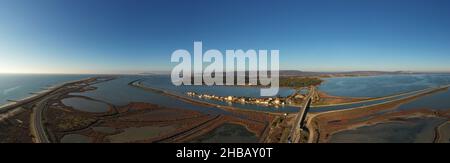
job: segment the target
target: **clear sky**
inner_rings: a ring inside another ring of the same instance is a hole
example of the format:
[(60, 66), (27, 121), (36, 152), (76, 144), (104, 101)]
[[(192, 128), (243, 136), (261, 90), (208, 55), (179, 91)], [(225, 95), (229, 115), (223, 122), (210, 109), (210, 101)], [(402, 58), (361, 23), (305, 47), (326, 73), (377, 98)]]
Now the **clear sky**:
[(270, 1), (258, 0), (115, 0), (0, 0), (0, 73), (119, 73), (169, 70), (175, 65), (170, 63), (170, 56), (175, 49), (193, 49), (193, 41), (202, 41), (205, 49), (280, 49), (281, 69), (286, 69), (310, 71), (399, 70), (426, 71), (450, 71), (450, 0), (311, 0), (307, 1), (297, 0), (276, 0)]

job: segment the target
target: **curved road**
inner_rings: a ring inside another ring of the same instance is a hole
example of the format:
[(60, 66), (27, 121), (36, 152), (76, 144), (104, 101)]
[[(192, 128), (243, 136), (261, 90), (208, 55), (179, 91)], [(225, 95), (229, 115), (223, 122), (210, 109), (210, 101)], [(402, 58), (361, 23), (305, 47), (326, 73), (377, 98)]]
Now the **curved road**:
[(86, 79), (84, 79), (66, 83), (54, 88), (47, 93), (45, 95), (42, 99), (38, 99), (38, 101), (34, 104), (33, 108), (33, 112), (31, 116), (30, 122), (30, 127), (31, 131), (34, 136), (33, 140), (37, 143), (51, 143), (51, 142), (46, 131), (43, 120), (45, 110), (48, 108), (48, 101), (52, 99), (56, 98), (61, 95), (65, 94), (73, 90), (80, 88), (84, 86), (69, 87), (72, 85), (76, 83), (82, 82), (92, 79), (90, 78)]
[(47, 101), (52, 97), (47, 97), (36, 103), (35, 107), (33, 109), (33, 113), (31, 123), (31, 128), (35, 136), (35, 142), (38, 143), (50, 143), (50, 141), (46, 132), (44, 125), (42, 121), (44, 111), (47, 106)]

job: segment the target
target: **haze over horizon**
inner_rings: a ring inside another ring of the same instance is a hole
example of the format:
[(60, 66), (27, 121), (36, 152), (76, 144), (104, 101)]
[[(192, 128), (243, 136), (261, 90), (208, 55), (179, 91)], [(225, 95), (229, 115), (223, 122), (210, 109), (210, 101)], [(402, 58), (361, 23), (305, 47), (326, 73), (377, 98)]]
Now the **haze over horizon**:
[(227, 49), (280, 49), (280, 69), (287, 70), (314, 71), (319, 72), (360, 71), (408, 71), (431, 72), (450, 72), (450, 10), (450, 0), (348, 0), (339, 1), (331, 0), (286, 0), (282, 1), (250, 0), (209, 1), (203, 0), (169, 1), (107, 0), (0, 0), (0, 54), (3, 64), (0, 64), (0, 73), (52, 73), (75, 74), (95, 74), (138, 73), (156, 71), (169, 71), (176, 63), (169, 62), (172, 52), (178, 49), (186, 49), (192, 52), (193, 41), (203, 41), (203, 50), (218, 49), (223, 52)]

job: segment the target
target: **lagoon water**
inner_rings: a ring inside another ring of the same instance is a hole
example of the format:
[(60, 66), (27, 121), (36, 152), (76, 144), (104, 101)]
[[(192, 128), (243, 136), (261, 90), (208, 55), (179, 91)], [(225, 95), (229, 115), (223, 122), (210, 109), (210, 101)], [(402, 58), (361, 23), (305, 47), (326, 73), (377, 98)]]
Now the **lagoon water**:
[[(170, 76), (166, 75), (155, 75), (153, 76), (145, 76), (141, 77), (143, 84), (150, 87), (171, 92), (183, 96), (187, 96), (186, 92), (192, 91), (197, 93), (206, 94), (212, 94), (220, 96), (234, 96), (241, 97), (239, 96), (248, 97), (260, 97), (260, 88), (251, 87), (235, 86), (198, 86), (194, 85), (186, 86), (176, 86), (171, 83)], [(227, 105), (245, 109), (264, 111), (277, 112), (297, 112), (299, 108), (286, 106), (282, 107), (270, 107), (259, 105), (255, 105), (235, 103), (229, 103), (221, 101), (202, 99), (197, 99), (220, 105)], [(294, 93), (295, 91), (294, 89), (286, 88), (280, 88), (277, 96), (285, 97)]]
[[(170, 76), (166, 75), (157, 75), (153, 76), (147, 76), (143, 82), (143, 83), (152, 87), (167, 90), (174, 92), (178, 92), (184, 94), (187, 92), (192, 91), (203, 94), (214, 94), (220, 96), (226, 96), (231, 95), (235, 96), (256, 97), (260, 97), (260, 88), (249, 87), (243, 86), (206, 86), (202, 85), (200, 86), (192, 85), (174, 86), (171, 82)], [(278, 96), (284, 97), (292, 94), (296, 91), (294, 89), (286, 88), (279, 88)]]
[[(333, 95), (360, 97), (378, 97), (397, 94), (406, 92), (419, 90), (427, 88), (448, 85), (450, 80), (450, 75), (403, 75), (401, 76), (381, 76), (371, 77), (343, 78), (329, 79), (321, 86), (321, 90)], [(423, 119), (409, 119), (404, 122), (398, 122), (384, 123), (371, 126), (362, 127), (352, 130), (343, 131), (332, 135), (330, 142), (398, 142), (432, 142), (434, 137), (434, 127), (438, 124), (449, 120), (448, 119), (428, 118)], [(425, 96), (413, 101), (401, 105), (393, 111), (398, 111), (414, 109), (422, 109), (445, 110), (450, 109), (450, 90), (447, 89), (430, 95)], [(332, 109), (343, 109), (355, 106), (347, 105)], [(318, 110), (330, 109), (331, 108), (319, 108)], [(354, 89), (350, 85), (355, 85)], [(367, 105), (371, 103), (363, 103)], [(336, 88), (340, 86), (341, 88)]]
[(434, 137), (434, 126), (446, 121), (445, 119), (429, 118), (427, 119), (409, 119), (404, 122), (393, 122), (378, 124), (372, 126), (368, 126), (362, 127), (356, 129), (343, 131), (336, 133), (331, 136), (330, 142), (335, 143), (414, 143), (421, 143), (432, 142)]
[(217, 111), (218, 109), (194, 105), (183, 101), (174, 99), (174, 98), (162, 95), (149, 91), (141, 90), (143, 89), (132, 87), (127, 84), (133, 81), (142, 78), (142, 76), (123, 76), (119, 78), (111, 81), (99, 83), (92, 86), (97, 87), (96, 90), (79, 93), (72, 93), (72, 95), (77, 95), (86, 96), (95, 99), (107, 102), (117, 106), (122, 106), (126, 105), (131, 102), (147, 102), (155, 104), (166, 107), (177, 108), (181, 108), (193, 110), (204, 111)]
[(421, 109), (425, 109), (442, 110), (446, 110), (450, 109), (450, 90), (446, 90), (446, 91), (437, 92), (437, 93), (423, 97), (412, 102), (401, 105), (398, 109), (399, 110), (416, 109), (420, 108)]
[(109, 107), (107, 104), (101, 102), (90, 100), (89, 100), (82, 98), (74, 97), (70, 97), (72, 98), (66, 98), (62, 100), (62, 103), (67, 106), (69, 106), (77, 110), (84, 111), (84, 112), (99, 113), (108, 111)]
[[(79, 94), (110, 102), (116, 105), (124, 105), (132, 101), (143, 101), (169, 107), (175, 107), (205, 111), (206, 110), (218, 110), (212, 108), (196, 106), (173, 98), (129, 86), (128, 83), (134, 80), (143, 79), (145, 85), (184, 95), (186, 91), (192, 91), (222, 95), (247, 96), (258, 97), (259, 92), (259, 88), (239, 87), (216, 87), (198, 86), (178, 87), (171, 85), (169, 76), (127, 76), (115, 80), (95, 85), (98, 89), (94, 91), (85, 92)], [(390, 95), (449, 84), (450, 75), (416, 75), (406, 76), (390, 76), (365, 77), (353, 78), (341, 78), (334, 80), (328, 79), (321, 91), (330, 92), (334, 91), (339, 95), (352, 94), (344, 91), (355, 92), (359, 92), (354, 96), (367, 97), (376, 97)], [(340, 132), (332, 137), (332, 142), (428, 142), (432, 139), (433, 134), (432, 129), (435, 124), (442, 122), (440, 119), (421, 119), (412, 121), (408, 124), (389, 123), (359, 128), (355, 130)], [(400, 106), (400, 109), (416, 109), (419, 107), (428, 107), (434, 109), (450, 109), (450, 102), (448, 99), (450, 95), (450, 91), (446, 90)], [(225, 129), (221, 128), (195, 141), (204, 142), (216, 142), (225, 141), (234, 142), (234, 137), (239, 138), (241, 143), (244, 136), (250, 142), (257, 140), (251, 136), (245, 135), (241, 137), (235, 135), (231, 136), (225, 133)], [(233, 104), (233, 106), (248, 109), (270, 111), (295, 112), (298, 108), (292, 107), (274, 108), (252, 105)], [(344, 85), (347, 89), (336, 89), (328, 85)], [(348, 84), (357, 83), (364, 86), (358, 86), (353, 89)], [(281, 93), (291, 94), (290, 89), (283, 89)], [(225, 105), (228, 105), (224, 102), (210, 101), (209, 102)], [(311, 110), (312, 112), (321, 110), (316, 108)], [(370, 83), (368, 84), (361, 83), (362, 81)], [(361, 82), (356, 81), (361, 78)], [(411, 83), (406, 83), (409, 81), (414, 81)], [(392, 89), (395, 87), (400, 87), (397, 89)], [(234, 127), (233, 131), (238, 130)]]
[[(115, 80), (97, 84), (98, 90), (81, 93), (75, 93), (75, 95), (82, 95), (114, 104), (119, 106), (128, 104), (130, 102), (149, 102), (168, 107), (184, 108), (198, 110), (212, 110), (211, 108), (198, 106), (155, 93), (128, 86), (128, 82), (142, 78), (145, 85), (183, 95), (188, 91), (213, 94), (224, 96), (232, 95), (239, 96), (260, 97), (260, 88), (223, 86), (214, 87), (206, 86), (187, 86), (177, 87), (172, 84), (168, 75), (152, 75), (150, 76), (123, 76)], [(430, 75), (389, 75), (365, 77), (356, 77), (326, 78), (324, 83), (319, 88), (319, 89), (332, 95), (358, 97), (378, 97), (390, 95), (443, 85), (450, 84), (450, 75), (440, 74), (434, 74)], [(5, 104), (9, 100), (17, 100), (30, 96), (30, 92), (37, 92), (45, 88), (65, 82), (90, 77), (93, 75), (24, 75), (2, 74), (0, 77), (0, 104)], [(450, 92), (433, 95), (402, 106), (401, 109), (429, 106), (436, 109), (450, 108), (450, 103), (447, 99), (450, 94)], [(299, 108), (286, 106), (279, 108), (245, 104), (229, 104), (225, 102), (210, 100), (207, 102), (223, 105), (230, 105), (246, 109), (281, 112), (295, 112)], [(349, 108), (355, 106), (344, 106), (317, 108), (310, 110), (313, 112)], [(286, 96), (292, 94), (295, 90), (287, 88), (281, 88), (279, 92), (279, 96)], [(369, 105), (369, 103), (364, 103), (356, 105)]]
[[(450, 74), (415, 74), (413, 75), (388, 75), (364, 77), (352, 77), (330, 78), (326, 78), (324, 83), (318, 89), (331, 95), (353, 97), (381, 97), (425, 89), (450, 84)], [(160, 75), (158, 76), (148, 76), (142, 77), (144, 85), (184, 95), (189, 91), (194, 91), (200, 93), (214, 94), (221, 96), (227, 96), (229, 95), (238, 96), (259, 97), (260, 88), (243, 87), (221, 86), (214, 87), (206, 86), (184, 86), (178, 87), (171, 84), (169, 76)], [(231, 105), (239, 108), (266, 111), (279, 112), (296, 112), (299, 108), (287, 106), (277, 108), (255, 105), (248, 105), (236, 103), (230, 104), (226, 102), (212, 100), (200, 99), (208, 102), (223, 105)], [(409, 105), (403, 108), (415, 108), (416, 105), (433, 105), (432, 108), (436, 107), (443, 108), (450, 108), (450, 102), (444, 99), (449, 98), (450, 93), (444, 94), (436, 95)], [(363, 103), (338, 106), (322, 107), (312, 109), (311, 112), (318, 112), (343, 109), (365, 106), (409, 96), (409, 93), (405, 95), (387, 99)], [(295, 90), (287, 88), (281, 88), (279, 92), (279, 96), (286, 96), (292, 94)], [(429, 99), (439, 103), (429, 102)]]
[[(184, 92), (190, 90), (185, 88), (185, 91), (177, 90), (182, 88), (172, 85), (168, 76), (131, 76), (123, 76), (114, 80), (93, 85), (93, 86), (98, 88), (96, 90), (79, 93), (73, 93), (70, 95), (76, 95), (85, 96), (110, 103), (117, 106), (124, 106), (131, 102), (147, 102), (167, 107), (176, 108), (181, 108), (200, 111), (227, 113), (218, 109), (202, 106), (195, 105), (153, 92), (127, 85), (132, 81), (140, 79), (144, 79), (144, 84), (156, 88), (172, 92), (183, 96), (187, 96)], [(234, 106), (245, 109), (280, 112), (295, 112), (299, 108), (290, 107), (277, 108), (253, 105), (231, 104)], [(221, 105), (229, 105), (228, 103), (217, 101), (211, 101), (213, 100), (207, 102), (209, 102)], [(243, 93), (238, 89), (231, 89), (235, 90), (226, 95), (234, 95), (237, 93)], [(245, 88), (249, 90), (251, 89), (255, 94), (259, 94), (259, 88)], [(214, 94), (215, 88), (209, 86), (208, 89), (202, 88)], [(193, 89), (196, 86), (192, 86)], [(229, 88), (235, 88), (234, 86)], [(202, 87), (206, 86), (198, 86)]]
[(413, 75), (383, 75), (379, 76), (357, 77), (350, 77), (328, 78), (324, 78), (325, 82), (318, 89), (331, 95), (335, 96), (358, 97), (380, 97), (402, 93), (407, 92), (419, 90), (427, 88), (450, 84), (450, 74), (415, 74)]
[[(381, 97), (399, 94), (402, 93), (408, 93), (404, 95), (392, 98), (361, 103), (344, 105), (319, 107), (312, 109), (311, 112), (319, 112), (352, 108), (366, 106), (389, 101), (406, 97), (411, 95), (408, 92), (416, 91), (450, 84), (450, 74), (424, 74), (420, 75), (389, 75), (365, 77), (355, 77), (331, 78), (325, 79), (325, 82), (318, 89), (332, 95), (336, 96), (357, 97)], [(400, 110), (423, 108), (436, 109), (450, 109), (450, 101), (446, 99), (450, 98), (450, 91), (446, 90), (432, 95), (426, 96), (415, 101), (404, 104), (399, 107)]]
[[(380, 97), (402, 93), (426, 89), (427, 88), (440, 86), (450, 84), (450, 75), (446, 74), (416, 74), (412, 75), (388, 75), (364, 77), (352, 77), (330, 78), (326, 78), (324, 83), (318, 88), (322, 91), (329, 93), (330, 95), (354, 97)], [(199, 93), (213, 94), (221, 96), (226, 96), (230, 95), (235, 96), (260, 97), (260, 88), (246, 87), (220, 86), (210, 87), (212, 86), (174, 86), (170, 81), (170, 76), (166, 75), (155, 75), (151, 76), (140, 76), (144, 85), (151, 87), (156, 88), (185, 96), (185, 92), (192, 91)], [(296, 112), (299, 108), (287, 106), (277, 108), (258, 105), (241, 104), (237, 103), (230, 104), (230, 103), (212, 100), (200, 99), (212, 103), (223, 105), (229, 105), (245, 109), (278, 112)], [(338, 106), (314, 108), (310, 112), (318, 112), (351, 108), (370, 105), (391, 100), (402, 98), (408, 96), (408, 93), (406, 95), (388, 99), (364, 103)], [(444, 108), (450, 108), (450, 103), (444, 100), (447, 95), (441, 95), (432, 99), (442, 101), (439, 105)], [(280, 88), (279, 95), (277, 96), (287, 96), (293, 93), (295, 90), (287, 88)], [(409, 107), (413, 109), (415, 104), (407, 107)], [(427, 105), (427, 102), (420, 102), (423, 104)]]
[[(184, 95), (186, 91), (191, 91), (214, 94), (224, 96), (230, 95), (237, 96), (242, 96), (259, 97), (260, 88), (222, 86), (222, 87), (195, 86), (177, 87), (171, 84), (169, 76), (159, 76), (122, 76), (114, 80), (95, 84), (96, 90), (79, 93), (71, 93), (74, 95), (80, 95), (107, 102), (118, 106), (122, 106), (132, 102), (147, 102), (167, 107), (180, 108), (195, 110), (214, 113), (227, 113), (218, 109), (194, 105), (174, 98), (127, 85), (132, 81), (142, 78), (145, 85)], [(325, 83), (319, 87), (320, 90), (336, 96), (365, 97), (379, 97), (413, 91), (433, 87), (450, 84), (450, 75), (411, 75), (362, 77), (332, 78), (325, 79)], [(432, 126), (443, 120), (438, 119), (419, 119), (406, 123), (389, 123), (369, 126), (347, 131), (340, 132), (332, 136), (332, 142), (344, 142), (348, 141), (355, 142), (427, 142), (432, 138)], [(30, 92), (38, 92), (45, 88), (66, 82), (90, 77), (93, 75), (18, 75), (2, 74), (0, 77), (0, 104), (6, 104), (8, 99), (15, 100), (21, 99), (30, 96)], [(438, 110), (450, 109), (450, 90), (445, 90), (402, 105), (397, 109), (400, 110), (426, 108)], [(295, 112), (299, 108), (291, 107), (276, 108), (252, 105), (232, 104), (234, 106), (245, 109), (281, 112)], [(212, 135), (205, 137), (203, 141), (217, 140), (227, 136), (225, 129), (219, 129)], [(90, 142), (85, 137), (78, 135), (68, 135), (62, 140), (69, 142)], [(295, 90), (284, 88), (280, 90), (280, 96), (287, 96)], [(70, 101), (65, 101), (77, 107), (81, 106), (87, 108), (84, 104), (92, 104), (82, 102), (77, 105), (77, 99)], [(337, 108), (313, 108), (310, 112), (324, 111)], [(229, 105), (225, 102), (209, 101), (216, 104)], [(339, 109), (344, 109), (352, 106), (339, 106)], [(104, 111), (103, 109), (99, 110), (88, 109), (87, 111)], [(217, 134), (220, 131), (226, 134)], [(257, 140), (252, 138), (250, 141)], [(105, 108), (103, 104), (101, 108)], [(233, 137), (240, 137), (235, 135)]]
[(42, 90), (55, 85), (70, 81), (78, 80), (90, 77), (93, 75), (60, 75), (26, 74), (0, 74), (0, 105), (8, 103), (8, 100), (19, 100), (27, 97), (31, 95), (30, 93), (34, 93), (42, 91)]

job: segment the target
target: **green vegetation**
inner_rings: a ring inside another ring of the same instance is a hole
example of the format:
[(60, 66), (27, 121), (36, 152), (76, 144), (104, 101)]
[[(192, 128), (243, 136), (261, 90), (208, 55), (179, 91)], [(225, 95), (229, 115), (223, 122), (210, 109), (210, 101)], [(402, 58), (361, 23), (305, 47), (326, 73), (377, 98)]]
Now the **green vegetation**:
[(305, 77), (280, 77), (280, 86), (283, 87), (291, 87), (296, 89), (304, 87), (315, 86), (319, 85), (324, 81), (319, 78)]
[[(289, 87), (297, 89), (305, 87), (313, 86), (317, 86), (321, 84), (323, 81), (323, 80), (317, 77), (309, 77), (291, 76), (280, 76), (280, 81), (279, 86), (284, 87)], [(247, 72), (245, 78), (244, 82), (246, 86), (249, 86), (250, 82), (249, 77)], [(237, 85), (237, 76), (235, 76), (234, 79), (234, 85)], [(257, 86), (261, 86), (260, 80), (257, 80)], [(194, 78), (192, 77), (191, 81), (192, 83), (190, 84), (194, 84)], [(226, 79), (226, 76), (223, 76), (223, 80), (225, 83)]]

